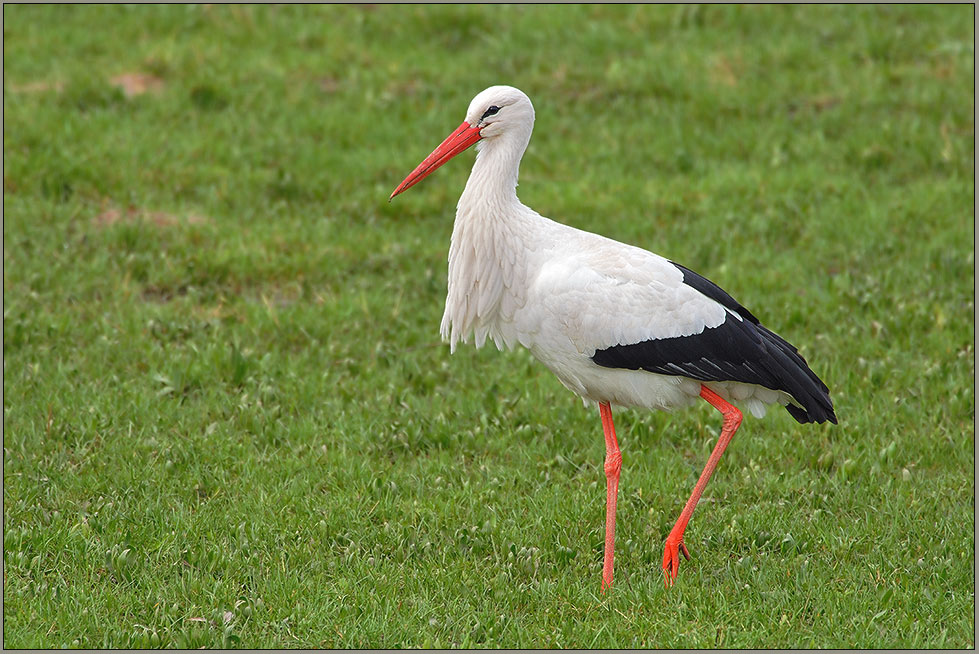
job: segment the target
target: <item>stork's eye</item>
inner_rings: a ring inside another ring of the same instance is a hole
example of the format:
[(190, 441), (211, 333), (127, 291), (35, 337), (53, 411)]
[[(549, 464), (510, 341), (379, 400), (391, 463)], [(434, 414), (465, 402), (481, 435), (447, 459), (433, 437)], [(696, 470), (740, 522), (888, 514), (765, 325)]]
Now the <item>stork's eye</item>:
[(499, 112), (500, 107), (493, 105), (488, 108), (484, 113), (481, 118), (482, 120)]

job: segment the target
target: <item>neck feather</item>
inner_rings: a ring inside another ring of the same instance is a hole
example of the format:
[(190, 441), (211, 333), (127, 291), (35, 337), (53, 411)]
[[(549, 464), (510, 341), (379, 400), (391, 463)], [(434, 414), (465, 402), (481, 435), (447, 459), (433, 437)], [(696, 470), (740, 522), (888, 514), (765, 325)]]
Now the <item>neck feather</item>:
[(529, 133), (525, 137), (515, 132), (481, 141), (476, 145), (477, 155), (473, 168), (460, 202), (489, 203), (495, 205), (514, 203), (518, 204), (516, 193), (520, 162), (529, 141)]
[(466, 342), (473, 335), (478, 348), (490, 336), (499, 346), (512, 345), (513, 337), (507, 330), (507, 323), (516, 307), (522, 305), (522, 292), (514, 280), (522, 273), (529, 226), (527, 215), (533, 213), (521, 204), (516, 194), (520, 159), (526, 147), (526, 141), (506, 141), (503, 137), (482, 142), (471, 175), (458, 204), (449, 255), (448, 292), (441, 330), (443, 338), (450, 341), (453, 349), (458, 341)]

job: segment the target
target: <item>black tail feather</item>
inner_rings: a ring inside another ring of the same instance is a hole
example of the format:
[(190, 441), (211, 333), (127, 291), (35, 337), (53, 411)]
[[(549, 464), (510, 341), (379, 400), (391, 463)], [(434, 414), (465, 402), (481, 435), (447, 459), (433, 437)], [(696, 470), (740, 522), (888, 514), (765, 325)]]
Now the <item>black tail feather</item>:
[(780, 389), (789, 393), (802, 407), (791, 404), (786, 405), (786, 409), (794, 419), (801, 423), (813, 422), (818, 423), (829, 422), (836, 424), (837, 420), (827, 386), (811, 369), (796, 348), (776, 334), (759, 323), (756, 327), (767, 344), (774, 347), (775, 360), (784, 371), (784, 375), (779, 375), (784, 381), (785, 387)]

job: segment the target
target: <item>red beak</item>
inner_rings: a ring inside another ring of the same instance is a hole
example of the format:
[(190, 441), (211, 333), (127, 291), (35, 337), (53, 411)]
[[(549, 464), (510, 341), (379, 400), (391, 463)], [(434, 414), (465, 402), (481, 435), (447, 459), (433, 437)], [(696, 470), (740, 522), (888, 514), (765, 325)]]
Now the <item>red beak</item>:
[(419, 182), (453, 157), (467, 149), (480, 139), (480, 133), (479, 128), (473, 127), (465, 121), (453, 132), (401, 182), (391, 195), (388, 201)]

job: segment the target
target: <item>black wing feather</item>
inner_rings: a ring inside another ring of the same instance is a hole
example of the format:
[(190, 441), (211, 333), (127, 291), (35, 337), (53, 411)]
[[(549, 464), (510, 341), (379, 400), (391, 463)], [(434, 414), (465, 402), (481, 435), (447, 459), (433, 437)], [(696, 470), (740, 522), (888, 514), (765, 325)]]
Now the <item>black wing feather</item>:
[(713, 282), (680, 264), (671, 261), (670, 263), (683, 272), (683, 283), (691, 287), (745, 318), (754, 324), (759, 324), (759, 320), (725, 291)]
[(592, 358), (599, 366), (635, 370), (640, 369), (660, 374), (685, 376), (701, 381), (733, 381), (760, 385), (773, 390), (785, 391), (802, 406), (787, 405), (787, 411), (799, 422), (837, 422), (827, 387), (813, 372), (795, 347), (762, 325), (757, 318), (714, 283), (682, 266), (673, 264), (684, 273), (684, 282), (729, 310), (726, 320), (722, 324), (695, 335), (651, 340), (625, 345), (619, 345), (596, 351)]

